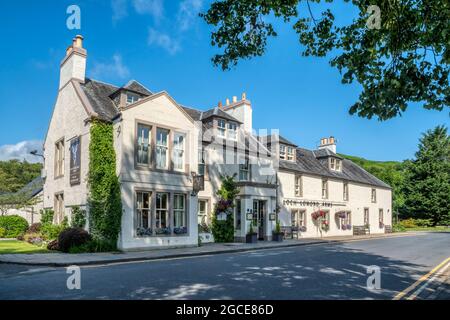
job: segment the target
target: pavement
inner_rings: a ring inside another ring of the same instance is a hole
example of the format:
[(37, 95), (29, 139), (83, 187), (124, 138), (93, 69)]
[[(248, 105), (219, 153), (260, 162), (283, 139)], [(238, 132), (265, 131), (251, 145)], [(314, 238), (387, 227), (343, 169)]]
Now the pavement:
[(174, 248), (157, 249), (144, 251), (116, 252), (110, 253), (97, 253), (75, 254), (56, 253), (14, 254), (0, 254), (0, 264), (4, 263), (26, 265), (63, 267), (73, 265), (95, 265), (111, 263), (130, 262), (176, 258), (199, 256), (218, 254), (242, 252), (282, 248), (330, 243), (354, 241), (358, 241), (366, 239), (387, 238), (393, 237), (412, 236), (417, 233), (396, 233), (394, 234), (376, 234), (364, 236), (343, 236), (320, 238), (289, 239), (282, 242), (267, 242), (261, 241), (255, 244), (239, 243), (229, 243), (224, 244), (216, 243), (204, 244), (200, 247)]
[[(339, 300), (356, 299), (367, 300), (392, 299), (401, 295), (401, 299), (450, 299), (448, 276), (447, 272), (450, 267), (450, 233), (419, 233), (403, 236), (382, 237), (349, 241), (340, 240), (307, 245), (279, 247), (228, 253), (98, 265), (80, 266), (80, 289), (70, 290), (67, 286), (71, 276), (65, 268), (8, 264), (0, 264), (0, 300), (30, 299), (34, 300), (89, 299), (126, 299), (132, 300), (147, 299), (196, 300), (203, 299), (226, 300), (298, 300)], [(379, 287), (368, 287), (371, 271), (378, 269)]]

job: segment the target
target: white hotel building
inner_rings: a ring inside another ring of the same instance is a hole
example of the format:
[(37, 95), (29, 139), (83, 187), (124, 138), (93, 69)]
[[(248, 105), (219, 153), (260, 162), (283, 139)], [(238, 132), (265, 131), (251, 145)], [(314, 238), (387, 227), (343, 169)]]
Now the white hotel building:
[[(240, 191), (235, 207), (234, 217), (236, 241), (244, 241), (252, 220), (257, 224), (258, 239), (271, 241), (277, 217), (286, 232), (305, 237), (349, 235), (360, 232), (381, 233), (389, 231), (392, 217), (391, 201), (392, 195), (390, 187), (352, 162), (336, 155), (336, 144), (333, 137), (322, 139), (318, 150), (306, 150), (277, 135), (258, 136), (253, 133), (252, 105), (245, 95), (208, 110), (198, 110), (181, 105), (165, 91), (153, 92), (134, 80), (121, 87), (86, 78), (87, 51), (83, 47), (83, 38), (77, 35), (61, 64), (60, 81), (56, 102), (44, 144), (44, 208), (54, 209), (56, 223), (70, 215), (72, 206), (87, 207), (88, 188), (87, 183), (91, 120), (96, 119), (113, 124), (118, 177), (121, 185), (123, 211), (119, 247), (124, 250), (161, 247), (194, 246), (198, 244), (198, 224), (202, 221), (208, 222), (217, 198), (216, 192), (220, 186), (220, 175), (235, 175)], [(204, 176), (204, 189), (193, 193), (194, 183), (193, 174)], [(321, 216), (317, 221), (312, 217)]]

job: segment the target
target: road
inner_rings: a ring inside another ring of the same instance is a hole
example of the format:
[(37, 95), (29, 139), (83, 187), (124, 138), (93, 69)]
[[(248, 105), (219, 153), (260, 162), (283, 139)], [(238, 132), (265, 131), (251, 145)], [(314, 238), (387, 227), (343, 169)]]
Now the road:
[[(243, 253), (227, 254), (144, 262), (81, 267), (81, 290), (70, 290), (65, 286), (68, 275), (65, 268), (48, 268), (0, 264), (0, 299), (193, 299), (259, 299), (391, 299), (450, 256), (450, 233), (425, 233), (412, 236), (367, 240), (337, 244), (326, 244), (259, 251)], [(377, 290), (367, 290), (367, 266), (380, 266), (381, 289)], [(448, 283), (439, 299), (450, 299)]]

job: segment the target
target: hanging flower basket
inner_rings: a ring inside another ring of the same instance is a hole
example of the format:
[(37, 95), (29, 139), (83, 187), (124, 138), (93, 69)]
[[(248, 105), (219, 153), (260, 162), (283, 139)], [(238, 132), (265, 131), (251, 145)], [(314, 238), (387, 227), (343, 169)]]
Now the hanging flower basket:
[(324, 217), (326, 216), (326, 212), (321, 210), (320, 210), (318, 211), (317, 211), (311, 214), (312, 219), (315, 220), (320, 219), (318, 218)]
[(325, 221), (322, 221), (321, 226), (322, 230), (327, 231), (329, 230), (329, 222), (327, 220), (323, 220)]
[(347, 230), (347, 224), (346, 226), (345, 224), (341, 226), (342, 230)]
[(340, 212), (336, 212), (336, 217), (339, 218), (345, 219), (347, 215), (345, 211), (338, 211)]

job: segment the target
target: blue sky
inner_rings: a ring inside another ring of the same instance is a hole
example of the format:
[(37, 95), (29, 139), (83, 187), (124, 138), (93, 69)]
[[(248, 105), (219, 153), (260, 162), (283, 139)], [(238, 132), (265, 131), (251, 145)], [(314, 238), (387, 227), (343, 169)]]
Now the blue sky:
[[(403, 116), (384, 122), (370, 120), (348, 115), (348, 108), (359, 95), (359, 85), (341, 85), (339, 72), (329, 66), (328, 59), (306, 58), (300, 56), (300, 48), (296, 35), (289, 25), (275, 24), (279, 37), (270, 40), (266, 56), (240, 63), (233, 71), (225, 72), (213, 66), (210, 60), (217, 49), (210, 46), (210, 28), (196, 15), (207, 8), (210, 1), (200, 0), (169, 1), (155, 0), (56, 1), (52, 0), (29, 1), (2, 2), (0, 13), (0, 58), (0, 94), (3, 98), (0, 104), (1, 123), (0, 130), (0, 160), (23, 156), (44, 138), (56, 97), (59, 77), (59, 64), (73, 36), (79, 33), (85, 37), (84, 45), (88, 52), (87, 77), (121, 85), (133, 77), (153, 91), (166, 90), (180, 103), (201, 109), (213, 107), (219, 102), (245, 91), (252, 102), (255, 128), (277, 128), (287, 138), (306, 148), (315, 148), (321, 137), (333, 135), (338, 139), (338, 152), (366, 157), (375, 160), (401, 160), (413, 157), (421, 133), (439, 124), (449, 124), (449, 112), (426, 111), (418, 105), (411, 106)], [(66, 25), (66, 9), (72, 3), (81, 7), (81, 30), (67, 30)], [(353, 12), (349, 3), (334, 7), (339, 20), (350, 19)]]

